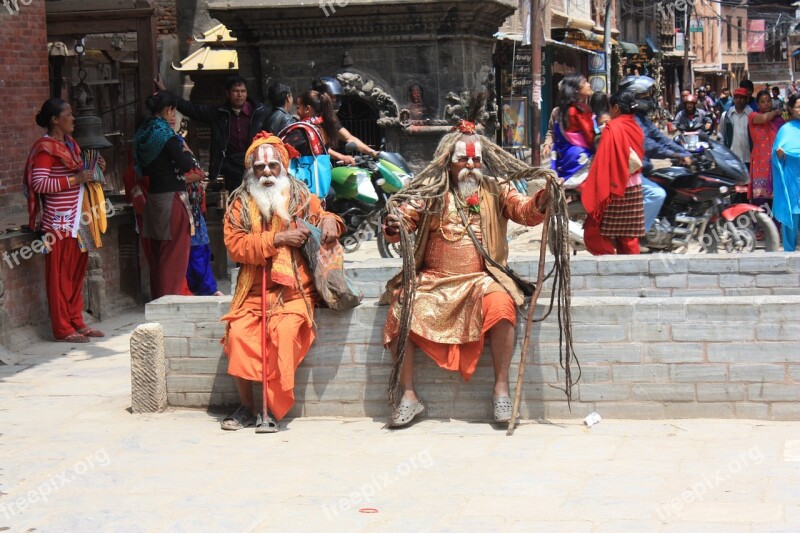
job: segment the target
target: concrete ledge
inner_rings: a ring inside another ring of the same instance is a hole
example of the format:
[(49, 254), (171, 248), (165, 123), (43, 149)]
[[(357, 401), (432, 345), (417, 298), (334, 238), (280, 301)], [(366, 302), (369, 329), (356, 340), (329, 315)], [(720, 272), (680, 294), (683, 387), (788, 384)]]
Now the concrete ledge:
[[(595, 409), (606, 417), (633, 418), (719, 418), (800, 419), (800, 295), (715, 297), (574, 297), (572, 310), (575, 351), (581, 364), (582, 378), (573, 391), (571, 410), (561, 389), (564, 374), (559, 362), (558, 329), (552, 317), (534, 328), (521, 407), (523, 418), (557, 418), (582, 417)], [(315, 319), (320, 328), (316, 342), (298, 371), (295, 390), (296, 404), (290, 416), (387, 416), (386, 390), (391, 358), (380, 342), (387, 307), (378, 306), (374, 299), (368, 299), (359, 308), (341, 313), (318, 309)], [(222, 330), (216, 321), (228, 310), (230, 297), (171, 297), (147, 304), (146, 320), (161, 323), (164, 332), (167, 401), (172, 406), (200, 407), (235, 404), (238, 398), (219, 343)], [(439, 369), (418, 350), (416, 380), (431, 417), (487, 420), (491, 414), (490, 400), (493, 378), (490, 352), (486, 349), (471, 383), (463, 383), (458, 375)], [(523, 331), (521, 317), (511, 377), (515, 382)]]

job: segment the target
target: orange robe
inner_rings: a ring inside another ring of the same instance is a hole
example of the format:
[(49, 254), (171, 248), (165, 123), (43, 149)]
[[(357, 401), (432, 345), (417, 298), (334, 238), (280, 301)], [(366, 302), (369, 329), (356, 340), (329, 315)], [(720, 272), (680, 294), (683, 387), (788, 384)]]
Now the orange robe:
[[(485, 260), (476, 248), (455, 209), (452, 194), (448, 193), (445, 197), (443, 212), (432, 219), (422, 267), (418, 275), (411, 326), (410, 339), (441, 367), (458, 372), (468, 381), (474, 372), (483, 349), (486, 332), (502, 320), (516, 324), (516, 307), (510, 294), (486, 270)], [(533, 225), (540, 223), (543, 217), (535, 207), (535, 198), (524, 197), (508, 186), (503, 186), (499, 200), (501, 215), (522, 224)], [(400, 296), (396, 295), (389, 309), (383, 339), (385, 344), (390, 343), (399, 332)], [(469, 213), (469, 224), (479, 241), (488, 248), (481, 230), (481, 213)], [(403, 208), (407, 225), (414, 230), (419, 220), (419, 211), (410, 206)]]
[[(234, 227), (225, 216), (224, 235), (226, 247), (234, 261), (242, 265), (230, 311), (221, 320), (229, 322), (226, 336), (222, 342), (229, 361), (228, 373), (237, 377), (260, 382), (262, 378), (261, 331), (262, 303), (262, 281), (266, 267), (267, 353), (268, 407), (277, 420), (282, 419), (294, 404), (294, 372), (304, 358), (315, 338), (313, 326), (313, 306), (318, 302), (318, 295), (313, 283), (313, 274), (298, 249), (291, 249), (297, 266), (301, 289), (279, 285), (272, 280), (272, 259), (279, 253), (273, 244), (276, 231), (271, 224), (262, 225), (260, 212), (252, 201), (249, 207), (253, 223), (250, 232)], [(339, 218), (322, 210), (318, 198), (311, 194), (307, 220), (317, 226), (324, 218), (332, 217), (339, 223), (341, 233), (343, 225)], [(231, 214), (237, 221), (241, 221), (242, 202), (238, 198), (231, 207)]]

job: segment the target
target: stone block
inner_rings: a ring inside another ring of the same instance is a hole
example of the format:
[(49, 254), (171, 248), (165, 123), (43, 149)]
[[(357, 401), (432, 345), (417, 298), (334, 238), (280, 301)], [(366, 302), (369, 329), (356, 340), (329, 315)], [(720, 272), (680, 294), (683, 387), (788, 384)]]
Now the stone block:
[[(602, 366), (591, 364), (586, 364), (582, 362), (579, 375), (576, 367), (572, 369), (572, 378), (575, 379), (580, 375), (580, 379), (579, 383), (603, 383), (611, 381), (611, 366)], [(557, 370), (557, 375), (555, 383), (562, 384), (565, 379), (564, 370), (559, 367)]]
[(709, 343), (706, 347), (708, 362), (745, 363), (790, 363), (797, 362), (800, 351), (800, 342), (758, 342), (754, 343)]
[(776, 323), (762, 323), (757, 325), (756, 330), (757, 339), (765, 341), (788, 341), (800, 339), (800, 322), (778, 322)]
[(649, 383), (647, 384), (635, 384), (631, 385), (632, 399), (636, 401), (677, 402), (690, 402), (695, 401), (695, 386), (692, 384), (663, 384)]
[(625, 256), (607, 255), (597, 257), (597, 272), (601, 275), (616, 275), (639, 274), (645, 274), (649, 273), (648, 257), (644, 256)]
[(672, 381), (679, 382), (689, 382), (693, 383), (704, 382), (724, 382), (727, 378), (727, 365), (721, 364), (697, 364), (686, 363), (682, 364), (676, 364), (670, 365), (670, 374)]
[(650, 343), (645, 345), (644, 361), (650, 363), (699, 363), (704, 360), (705, 346), (700, 343)]
[(800, 364), (788, 364), (788, 370), (789, 378), (793, 381), (800, 382)]
[(719, 287), (727, 289), (732, 288), (750, 288), (755, 287), (755, 276), (745, 274), (736, 273), (732, 274), (723, 274), (719, 276)]
[(636, 302), (634, 312), (634, 318), (640, 322), (673, 323), (686, 320), (686, 306), (685, 302), (665, 299), (660, 299), (656, 301), (641, 300)]
[(587, 384), (578, 384), (578, 396), (581, 402), (611, 401), (628, 400), (630, 393), (628, 384)]
[(687, 306), (686, 321), (695, 324), (701, 323), (706, 324), (710, 322), (720, 322), (725, 324), (733, 322), (746, 322), (750, 321), (755, 322), (758, 318), (758, 307), (750, 305), (743, 305), (739, 302), (735, 303), (728, 303), (718, 300), (713, 303), (690, 302)]
[(785, 254), (787, 261), (788, 270), (792, 272), (800, 272), (800, 255), (792, 253)]
[(779, 288), (783, 287), (790, 288), (796, 288), (800, 283), (800, 274), (772, 274), (766, 273), (756, 275), (756, 287), (765, 287), (769, 288), (774, 287)]
[(650, 256), (648, 263), (650, 275), (673, 274), (679, 274), (688, 272), (688, 267), (689, 263), (688, 258), (682, 255), (681, 254), (658, 254)]
[(213, 375), (218, 373), (223, 374), (227, 372), (228, 360), (224, 356), (217, 360), (210, 358), (185, 358), (169, 357), (168, 364), (167, 375), (196, 374), (209, 374)]
[(627, 326), (623, 324), (615, 325), (592, 325), (587, 327), (583, 327), (573, 323), (573, 341), (576, 343), (612, 343), (624, 341), (628, 340), (627, 331)]
[(166, 320), (160, 320), (159, 322), (163, 329), (165, 337), (183, 337), (187, 338), (195, 336), (196, 326), (194, 322)]
[(687, 276), (687, 284), (688, 288), (699, 289), (714, 289), (719, 288), (719, 276), (715, 274), (701, 274), (695, 273)]
[(319, 383), (297, 383), (294, 390), (296, 398), (301, 401), (321, 402), (360, 401), (364, 401), (364, 395), (365, 383), (341, 383), (325, 384)]
[(145, 305), (145, 316), (148, 321), (159, 322), (163, 320), (171, 320), (179, 317), (186, 322), (207, 321), (211, 319), (221, 317), (230, 307), (231, 296), (218, 297), (210, 296), (182, 296), (173, 295), (162, 297)]
[(723, 419), (734, 418), (734, 408), (732, 403), (698, 403), (692, 402), (690, 403), (669, 403), (665, 404), (665, 418), (670, 419), (703, 418), (718, 418)]
[(341, 364), (349, 364), (353, 363), (353, 350), (358, 348), (358, 345), (353, 346), (342, 344), (333, 344), (322, 341), (318, 338), (311, 347), (305, 359), (306, 363), (316, 366), (337, 366)]
[(793, 296), (800, 295), (800, 287), (774, 287), (769, 289), (771, 294), (778, 296), (783, 296), (788, 295)]
[(742, 256), (738, 258), (739, 267), (739, 271), (743, 273), (747, 272), (751, 273), (770, 272), (789, 272), (789, 267), (786, 255), (774, 254), (771, 253), (762, 255), (758, 254), (754, 254), (746, 256)]
[(632, 383), (637, 382), (660, 382), (669, 380), (669, 369), (667, 365), (651, 364), (647, 364), (623, 365), (613, 365), (611, 369), (614, 382)]
[(661, 323), (645, 323), (634, 321), (630, 326), (631, 341), (636, 342), (648, 343), (659, 342), (669, 342), (672, 338), (672, 333), (671, 326)]
[(642, 287), (651, 287), (652, 285), (648, 277), (642, 274), (630, 274), (628, 275), (595, 275), (586, 277), (586, 285), (587, 289), (638, 289)]
[(759, 315), (759, 322), (764, 323), (791, 322), (800, 321), (800, 297), (788, 295), (789, 296), (776, 296), (768, 298), (763, 298), (758, 301)]
[(164, 347), (163, 330), (160, 324), (154, 323), (146, 323), (137, 327), (131, 335), (130, 344), (131, 366), (131, 404), (132, 412), (136, 414), (158, 412), (162, 411), (167, 405), (166, 368), (166, 361)]
[(581, 364), (586, 363), (635, 363), (642, 361), (643, 345), (638, 343), (608, 344), (587, 344), (579, 344), (574, 347), (575, 353)]
[(722, 342), (745, 341), (751, 341), (755, 339), (755, 334), (753, 324), (742, 323), (738, 324), (729, 323), (725, 324), (689, 323), (683, 324), (676, 324), (672, 326), (673, 341), (692, 341), (696, 342), (701, 341)]
[(599, 413), (603, 418), (614, 419), (630, 419), (641, 420), (664, 419), (664, 409), (663, 404), (652, 402), (604, 402), (597, 407), (600, 409)]
[[(583, 276), (598, 274), (597, 260), (593, 257), (571, 257), (570, 262), (570, 272), (571, 276)], [(798, 270), (800, 270), (799, 266)]]
[(694, 256), (689, 259), (688, 270), (689, 273), (713, 274), (736, 273), (740, 269), (736, 257), (708, 257), (704, 258), (699, 256)]
[(729, 297), (754, 296), (767, 296), (773, 293), (770, 289), (762, 288), (724, 288), (724, 295)]
[(723, 289), (712, 289), (690, 288), (683, 289), (675, 288), (672, 292), (673, 297), (685, 298), (690, 297), (716, 297), (725, 295)]
[(777, 402), (771, 404), (771, 419), (775, 420), (796, 421), (800, 421), (800, 403), (790, 402)]
[(719, 383), (699, 383), (696, 385), (697, 397), (698, 402), (720, 402), (741, 401), (746, 399), (746, 386), (743, 384)]
[(388, 349), (384, 348), (382, 344), (361, 344), (352, 346), (353, 353), (352, 355), (354, 364), (380, 364), (384, 363), (389, 364), (392, 359), (391, 354)]
[(226, 323), (218, 321), (214, 322), (198, 322), (196, 325), (196, 337), (215, 339), (218, 341), (224, 337), (226, 328)]
[(735, 364), (730, 366), (729, 372), (731, 382), (752, 382), (759, 383), (763, 382), (776, 383), (785, 382), (787, 376), (786, 365), (776, 364)]
[[(624, 324), (629, 322), (633, 319), (634, 309), (633, 301), (627, 301), (624, 299), (616, 299), (610, 300), (606, 298), (575, 298), (572, 302), (572, 307), (571, 312), (573, 325), (580, 324)], [(557, 323), (552, 326), (557, 328)]]
[(219, 338), (215, 338), (209, 339), (196, 337), (188, 339), (189, 347), (189, 351), (188, 355), (191, 357), (211, 357), (216, 358), (223, 354), (223, 349)]
[(736, 418), (741, 419), (766, 420), (770, 418), (769, 412), (770, 410), (770, 404), (763, 403), (743, 402), (736, 402), (734, 406)]
[(187, 392), (205, 393), (213, 391), (216, 392), (235, 392), (236, 389), (232, 378), (226, 374), (218, 374), (214, 375), (202, 374), (196, 374), (192, 375), (170, 375), (166, 377), (166, 384), (168, 393)]
[(596, 410), (596, 405), (591, 402), (578, 401), (576, 393), (570, 406), (566, 401), (553, 401), (544, 403), (546, 419), (570, 419), (583, 418)]
[(800, 402), (800, 384), (787, 384), (762, 383), (747, 385), (748, 394), (748, 398), (753, 401), (782, 402)]
[(171, 338), (163, 338), (165, 357), (169, 359), (176, 357), (185, 357), (189, 355), (189, 348), (188, 339), (179, 337)]

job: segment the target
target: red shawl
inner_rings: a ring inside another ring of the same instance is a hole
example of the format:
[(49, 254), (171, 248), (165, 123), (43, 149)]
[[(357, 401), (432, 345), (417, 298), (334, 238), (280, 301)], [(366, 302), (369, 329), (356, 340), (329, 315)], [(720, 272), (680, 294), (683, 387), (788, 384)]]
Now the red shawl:
[(623, 114), (611, 120), (604, 129), (587, 178), (582, 187), (582, 202), (588, 214), (599, 221), (606, 207), (613, 197), (623, 197), (630, 175), (629, 164), (631, 147), (641, 160), (644, 153), (644, 134), (632, 114)]
[(33, 144), (26, 163), (23, 179), (23, 189), (27, 199), (29, 218), (29, 226), (31, 230), (37, 230), (40, 223), (41, 200), (38, 194), (34, 192), (32, 184), (33, 164), (39, 154), (47, 154), (56, 159), (71, 172), (79, 172), (83, 167), (83, 161), (80, 155), (81, 151), (79, 147), (72, 137), (65, 135), (66, 144), (47, 136), (40, 138)]

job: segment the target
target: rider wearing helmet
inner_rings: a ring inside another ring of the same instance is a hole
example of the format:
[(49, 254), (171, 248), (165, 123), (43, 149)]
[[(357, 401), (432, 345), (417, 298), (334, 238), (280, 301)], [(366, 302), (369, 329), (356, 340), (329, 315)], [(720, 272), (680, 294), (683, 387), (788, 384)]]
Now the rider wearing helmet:
[(673, 122), (674, 126), (679, 130), (683, 132), (697, 132), (701, 131), (706, 133), (710, 132), (713, 124), (711, 117), (704, 110), (697, 108), (697, 99), (694, 95), (690, 94), (683, 98), (684, 105), (684, 109), (678, 112)]
[(691, 164), (690, 153), (678, 144), (670, 140), (648, 117), (648, 113), (656, 107), (651, 93), (655, 80), (646, 76), (627, 76), (620, 81), (619, 90), (635, 94), (637, 106), (634, 115), (636, 121), (644, 133), (644, 146), (645, 152), (643, 162), (642, 190), (644, 199), (645, 223), (645, 231), (649, 229), (657, 216), (666, 198), (666, 192), (658, 185), (647, 178), (653, 171), (653, 166), (649, 158), (667, 159), (682, 159), (685, 164)]
[[(331, 98), (335, 113), (341, 108), (342, 102), (343, 90), (339, 81), (332, 77), (322, 77), (312, 81), (312, 90), (326, 94)], [(380, 152), (371, 148), (341, 125), (338, 121), (336, 125), (337, 131), (337, 140), (343, 143), (353, 142), (361, 153), (367, 154), (373, 157), (377, 158)], [(356, 160), (351, 156), (343, 156), (340, 160), (348, 164), (354, 164)]]

